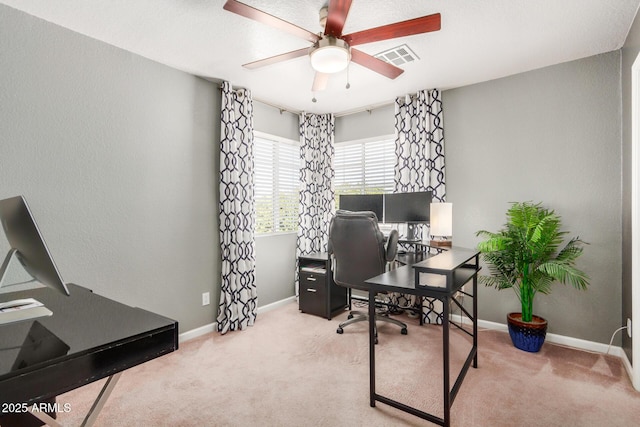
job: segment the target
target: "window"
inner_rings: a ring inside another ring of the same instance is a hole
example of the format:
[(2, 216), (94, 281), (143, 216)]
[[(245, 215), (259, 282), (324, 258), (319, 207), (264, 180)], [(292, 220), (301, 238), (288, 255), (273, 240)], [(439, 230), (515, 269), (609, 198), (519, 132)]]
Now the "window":
[(394, 170), (396, 158), (395, 153), (395, 140), (393, 136), (388, 136), (370, 140), (340, 143), (335, 144), (335, 157), (334, 161), (336, 204), (340, 194), (360, 194), (391, 193), (394, 189)]
[(299, 146), (297, 142), (263, 134), (256, 132), (254, 149), (255, 167), (256, 234), (297, 232), (298, 226), (299, 202), (299, 171), (300, 159)]

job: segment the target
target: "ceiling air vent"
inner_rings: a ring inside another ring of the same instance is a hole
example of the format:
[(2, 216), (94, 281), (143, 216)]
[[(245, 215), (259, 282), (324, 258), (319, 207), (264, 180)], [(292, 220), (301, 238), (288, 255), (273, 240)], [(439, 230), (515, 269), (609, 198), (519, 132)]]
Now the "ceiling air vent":
[(404, 44), (374, 55), (374, 56), (379, 59), (397, 66), (410, 62), (417, 60), (419, 60), (418, 56), (405, 44)]

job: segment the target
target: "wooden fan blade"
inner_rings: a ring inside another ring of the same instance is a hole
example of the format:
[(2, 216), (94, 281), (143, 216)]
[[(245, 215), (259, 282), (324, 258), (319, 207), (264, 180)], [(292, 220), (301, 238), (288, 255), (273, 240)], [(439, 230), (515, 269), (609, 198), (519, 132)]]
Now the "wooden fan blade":
[(294, 35), (314, 43), (319, 40), (319, 36), (309, 31), (294, 24), (288, 22), (262, 11), (235, 0), (228, 0), (223, 7), (223, 9), (279, 29), (290, 33)]
[(339, 38), (342, 34), (343, 29), (351, 6), (352, 0), (330, 0), (328, 8), (328, 14), (326, 22), (324, 34)]
[(313, 83), (312, 88), (313, 92), (325, 90), (328, 82), (329, 76), (329, 74), (324, 73), (316, 72)]
[(351, 48), (351, 60), (354, 62), (391, 79), (394, 79), (404, 72), (404, 70), (356, 49)]
[(308, 55), (309, 51), (309, 48), (303, 48), (298, 50), (292, 51), (282, 54), (277, 55), (267, 58), (251, 62), (243, 65), (244, 68), (253, 69), (269, 65), (303, 56)]
[(441, 15), (437, 13), (435, 14), (413, 19), (370, 29), (343, 36), (342, 38), (351, 46), (385, 40), (441, 30)]

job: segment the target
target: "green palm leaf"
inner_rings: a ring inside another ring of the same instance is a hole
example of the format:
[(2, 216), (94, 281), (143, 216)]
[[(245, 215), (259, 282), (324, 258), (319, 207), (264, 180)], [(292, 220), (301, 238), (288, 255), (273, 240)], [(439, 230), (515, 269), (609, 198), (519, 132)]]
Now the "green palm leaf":
[(524, 202), (513, 203), (507, 213), (507, 222), (502, 230), (495, 233), (484, 230), (477, 231), (476, 235), (485, 239), (478, 244), (478, 248), (488, 266), (489, 274), (480, 277), (480, 283), (500, 290), (510, 288), (514, 290), (522, 304), (523, 320), (528, 321), (532, 312), (533, 298), (537, 293), (549, 294), (554, 283), (570, 284), (577, 289), (586, 289), (589, 283), (589, 278), (587, 274), (575, 267), (576, 259), (582, 254), (584, 242), (577, 237), (573, 238), (559, 251), (567, 232), (561, 230), (561, 219), (554, 211), (542, 207), (541, 203)]

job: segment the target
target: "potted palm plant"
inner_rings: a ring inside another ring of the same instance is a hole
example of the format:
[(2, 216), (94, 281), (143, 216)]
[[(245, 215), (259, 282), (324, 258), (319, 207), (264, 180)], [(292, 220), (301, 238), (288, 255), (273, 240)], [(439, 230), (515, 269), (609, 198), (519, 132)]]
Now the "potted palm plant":
[(477, 231), (476, 235), (487, 239), (479, 243), (478, 248), (488, 265), (489, 275), (480, 276), (480, 283), (499, 289), (513, 289), (521, 302), (521, 313), (509, 313), (507, 317), (510, 336), (514, 345), (519, 349), (531, 352), (539, 351), (545, 339), (547, 327), (547, 320), (533, 314), (533, 301), (538, 293), (549, 294), (554, 283), (569, 283), (578, 289), (585, 290), (588, 285), (589, 277), (582, 271), (575, 267), (575, 261), (582, 254), (584, 242), (577, 237), (571, 238), (565, 246), (559, 250), (564, 241), (564, 236), (569, 233), (561, 230), (561, 219), (554, 211), (542, 207), (540, 203), (524, 202), (513, 203), (507, 212), (507, 222), (502, 230), (495, 233), (484, 230)]

